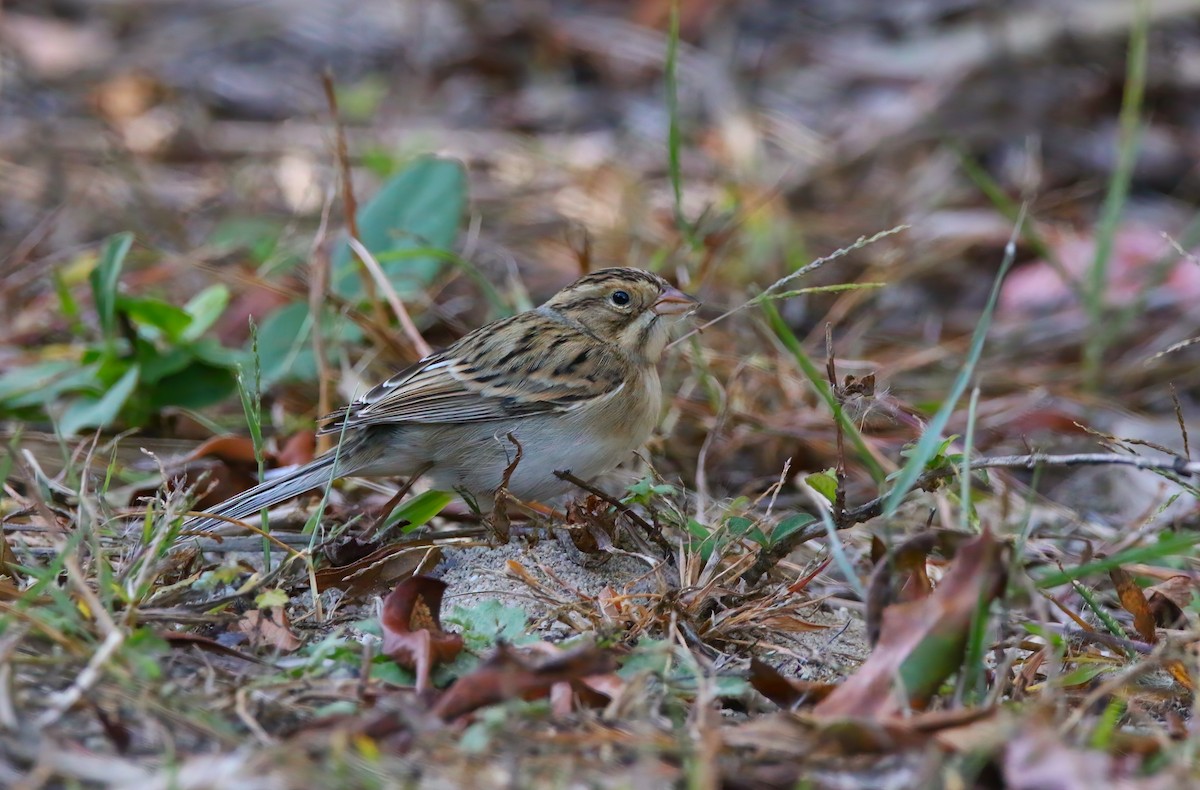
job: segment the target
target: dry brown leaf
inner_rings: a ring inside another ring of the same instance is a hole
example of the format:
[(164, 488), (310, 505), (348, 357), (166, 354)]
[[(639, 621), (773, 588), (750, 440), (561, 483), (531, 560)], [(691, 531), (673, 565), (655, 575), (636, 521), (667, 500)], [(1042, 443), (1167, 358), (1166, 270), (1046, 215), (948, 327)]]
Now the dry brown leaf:
[[(880, 639), (871, 655), (855, 674), (816, 707), (814, 713), (824, 719), (850, 717), (887, 718), (922, 702), (935, 691), (940, 682), (959, 666), (972, 619), (981, 599), (991, 600), (1004, 588), (1007, 548), (986, 531), (960, 548), (945, 577), (930, 596), (921, 600), (893, 605), (884, 611)], [(897, 688), (896, 680), (901, 678), (908, 679), (908, 688)], [(911, 661), (915, 654), (919, 662)]]
[(868, 589), (865, 621), (868, 640), (872, 645), (878, 642), (882, 613), (890, 605), (898, 601), (911, 601), (926, 597), (933, 590), (926, 567), (930, 556), (936, 550), (947, 556), (952, 555), (961, 544), (972, 537), (970, 534), (945, 530), (931, 530), (907, 540), (890, 552), (882, 541), (874, 539), (872, 545), (872, 557), (876, 559)]
[(1184, 611), (1200, 588), (1195, 579), (1185, 575), (1176, 575), (1146, 589), (1150, 610), (1157, 624), (1164, 627), (1175, 627), (1183, 616)]
[(1026, 728), (1009, 741), (1002, 760), (1002, 770), (1007, 787), (1017, 790), (1092, 790), (1103, 787), (1112, 787), (1111, 780), (1113, 761), (1112, 756), (1100, 751), (1085, 751), (1068, 747), (1053, 729), (1046, 727), (1037, 727), (1033, 729)]
[(824, 699), (836, 688), (836, 684), (821, 683), (785, 677), (774, 668), (756, 658), (752, 658), (749, 673), (749, 682), (754, 689), (780, 707), (787, 709), (792, 709), (800, 705), (812, 705)]
[(253, 610), (245, 612), (235, 625), (235, 629), (248, 637), (250, 644), (256, 647), (267, 647), (286, 653), (290, 653), (301, 647), (303, 643), (290, 628), (290, 623), (283, 608), (278, 606), (265, 610)]
[(15, 601), (22, 598), (24, 593), (18, 586), (8, 579), (0, 579), (0, 601)]
[(1122, 605), (1133, 617), (1134, 628), (1138, 635), (1146, 642), (1152, 644), (1157, 643), (1157, 636), (1155, 628), (1155, 620), (1146, 597), (1142, 589), (1136, 582), (1132, 575), (1121, 568), (1117, 567), (1110, 570), (1110, 576)]
[(506, 645), (500, 644), (492, 655), (473, 672), (457, 680), (435, 704), (433, 712), (447, 722), (484, 706), (514, 698), (533, 699), (546, 696), (556, 683), (579, 681), (594, 675), (607, 675), (616, 669), (616, 661), (611, 652), (592, 645), (587, 645), (568, 651), (563, 651), (551, 658), (537, 662), (524, 658)]
[(257, 465), (257, 458), (252, 440), (247, 437), (228, 435), (222, 435), (213, 437), (199, 445), (186, 456), (190, 460), (205, 458), (211, 458), (223, 461), (230, 464), (245, 465)]
[(280, 449), (271, 455), (277, 466), (298, 466), (308, 463), (314, 459), (316, 447), (316, 435), (314, 431), (300, 431), (290, 436)]
[(462, 651), (464, 642), (460, 634), (445, 632), (440, 623), (440, 611), (446, 587), (446, 582), (427, 576), (414, 576), (399, 584), (385, 599), (380, 619), (383, 633), (383, 652), (402, 666), (416, 671), (416, 690), (422, 691), (428, 688), (430, 671), (435, 664), (451, 661)]
[(433, 567), (441, 560), (441, 550), (434, 541), (410, 541), (380, 547), (366, 556), (344, 565), (319, 569), (315, 573), (316, 586), (320, 592), (331, 588), (343, 590), (348, 596), (357, 597), (371, 594)]

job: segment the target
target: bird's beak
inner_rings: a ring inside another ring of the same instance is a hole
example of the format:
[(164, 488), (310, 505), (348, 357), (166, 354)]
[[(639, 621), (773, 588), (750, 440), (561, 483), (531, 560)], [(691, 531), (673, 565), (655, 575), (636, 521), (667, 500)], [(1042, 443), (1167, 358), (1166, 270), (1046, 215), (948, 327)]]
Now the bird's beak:
[(695, 311), (700, 305), (699, 301), (693, 297), (673, 287), (668, 287), (660, 296), (653, 305), (653, 311), (659, 315), (684, 315)]

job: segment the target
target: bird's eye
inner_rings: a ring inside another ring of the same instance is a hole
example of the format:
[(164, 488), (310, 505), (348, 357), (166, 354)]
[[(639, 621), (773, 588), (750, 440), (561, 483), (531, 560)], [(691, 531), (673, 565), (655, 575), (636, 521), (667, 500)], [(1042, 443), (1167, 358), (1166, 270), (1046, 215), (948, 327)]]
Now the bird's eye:
[(624, 306), (629, 304), (631, 300), (630, 294), (623, 290), (617, 290), (611, 294), (611, 301), (618, 306)]

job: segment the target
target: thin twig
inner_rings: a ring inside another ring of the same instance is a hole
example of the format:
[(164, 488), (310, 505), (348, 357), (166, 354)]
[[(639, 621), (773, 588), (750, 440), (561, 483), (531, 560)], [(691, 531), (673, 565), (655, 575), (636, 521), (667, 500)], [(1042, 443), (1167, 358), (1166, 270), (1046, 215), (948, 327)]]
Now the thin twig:
[[(835, 474), (836, 482), (833, 506), (833, 515), (835, 524), (845, 509), (845, 485), (846, 479), (845, 446), (843, 420), (839, 419), (840, 414), (835, 413), (836, 447), (836, 459)], [(832, 337), (832, 324), (827, 322), (825, 326), (826, 368), (829, 387), (834, 400), (836, 411), (844, 411), (844, 391), (838, 385)]]
[[(309, 313), (313, 320), (312, 343), (318, 376), (318, 414), (328, 414), (333, 410), (331, 394), (333, 383), (321, 321), (330, 280), (331, 258), (324, 246), (333, 200), (333, 194), (331, 190), (323, 206), (319, 225), (310, 249)], [(321, 454), (332, 448), (333, 437), (326, 434), (318, 434), (316, 452)]]
[[(357, 203), (354, 192), (345, 131), (344, 126), (341, 122), (339, 109), (332, 75), (328, 69), (322, 73), (322, 84), (335, 132), (336, 140), (336, 156), (341, 174), (343, 201), (348, 236), (352, 240), (360, 239), (359, 229), (357, 223)], [(363, 277), (363, 283), (365, 296), (375, 313), (375, 318), (381, 325), (385, 324), (384, 317), (376, 295), (374, 283), (370, 277)]]
[(1189, 435), (1184, 420), (1182, 407), (1175, 387), (1172, 382), (1168, 386), (1172, 401), (1177, 422), (1181, 432), (1183, 447), (1183, 457), (1190, 460), (1191, 456), (1189, 442)]

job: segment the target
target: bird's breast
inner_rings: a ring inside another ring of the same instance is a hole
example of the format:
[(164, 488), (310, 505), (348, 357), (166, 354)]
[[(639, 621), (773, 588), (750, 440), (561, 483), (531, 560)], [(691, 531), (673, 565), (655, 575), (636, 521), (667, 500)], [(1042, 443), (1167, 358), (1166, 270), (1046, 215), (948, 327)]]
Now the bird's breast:
[(571, 486), (554, 476), (555, 471), (568, 471), (585, 480), (614, 468), (647, 440), (657, 421), (662, 400), (657, 373), (652, 369), (627, 381), (623, 388), (609, 397), (566, 412), (523, 417), (507, 422), (482, 423), (429, 436), (431, 460), (436, 464), (430, 475), (437, 487), (467, 489), (480, 500), (486, 500), (502, 482), (505, 469), (516, 457), (516, 448), (509, 435), (519, 442), (521, 456), (509, 480), (509, 492), (523, 500), (545, 500), (570, 491)]

